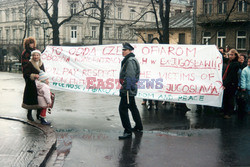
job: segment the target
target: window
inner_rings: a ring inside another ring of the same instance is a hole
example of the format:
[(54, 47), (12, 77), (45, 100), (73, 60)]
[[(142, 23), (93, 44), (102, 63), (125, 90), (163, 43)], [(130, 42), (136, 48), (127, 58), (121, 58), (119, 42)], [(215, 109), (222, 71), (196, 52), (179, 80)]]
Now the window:
[(108, 8), (106, 11), (106, 18), (109, 19), (110, 17), (110, 10)]
[(207, 14), (211, 15), (212, 11), (212, 0), (204, 0), (204, 14)]
[(77, 38), (77, 27), (75, 26), (71, 26), (71, 38)]
[(218, 32), (217, 35), (217, 46), (220, 47), (221, 47), (225, 48), (225, 44), (226, 36), (225, 32)]
[(180, 33), (179, 36), (179, 40), (178, 44), (185, 44), (185, 33)]
[(105, 27), (105, 38), (108, 39), (109, 39), (110, 29), (109, 27)]
[(70, 6), (70, 11), (71, 15), (74, 14), (76, 14), (76, 3), (72, 3)]
[(177, 9), (176, 11), (175, 9), (175, 15), (179, 14), (183, 11), (181, 9)]
[(19, 20), (23, 20), (23, 9), (19, 9)]
[(247, 12), (247, 2), (244, 0), (239, 0), (238, 3), (238, 12)]
[(154, 34), (148, 34), (148, 43), (152, 43), (153, 35)]
[(19, 31), (19, 39), (22, 39), (23, 37), (23, 29), (20, 28)]
[(77, 26), (71, 26), (71, 37), (70, 42), (73, 43), (77, 43)]
[(97, 26), (92, 26), (92, 38), (97, 38)]
[(16, 29), (11, 30), (13, 31), (13, 34), (12, 39), (15, 40), (16, 38)]
[(5, 13), (6, 21), (9, 21), (9, 17), (10, 13), (9, 10), (6, 10)]
[(210, 44), (211, 34), (210, 32), (204, 32), (203, 37), (203, 44), (207, 44), (206, 45)]
[(6, 41), (8, 42), (10, 38), (10, 36), (9, 29), (6, 29)]
[(237, 34), (237, 39), (236, 43), (237, 45), (237, 49), (241, 50), (245, 50), (246, 48), (246, 32), (244, 31), (238, 31)]
[(221, 14), (226, 14), (227, 10), (227, 1), (223, 0), (218, 0), (218, 13)]
[(96, 9), (92, 9), (91, 14), (92, 17), (97, 17), (97, 10)]
[[(147, 19), (147, 14), (145, 14), (142, 18), (143, 21), (146, 21)], [(141, 14), (143, 15), (146, 11), (146, 9), (144, 8), (142, 9), (141, 10)]]
[(12, 21), (16, 21), (16, 9), (12, 9)]
[(122, 8), (118, 8), (118, 19), (122, 19)]
[(118, 39), (121, 39), (122, 37), (122, 27), (119, 27), (118, 30)]
[(134, 20), (135, 16), (135, 9), (131, 8), (130, 11), (130, 20)]

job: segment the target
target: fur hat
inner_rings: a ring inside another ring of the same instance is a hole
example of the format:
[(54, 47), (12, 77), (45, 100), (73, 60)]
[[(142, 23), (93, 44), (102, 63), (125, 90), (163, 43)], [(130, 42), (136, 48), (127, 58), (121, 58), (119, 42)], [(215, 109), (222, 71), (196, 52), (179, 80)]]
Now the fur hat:
[(34, 53), (38, 53), (41, 57), (41, 52), (39, 50), (35, 50), (31, 52), (31, 56), (35, 55), (34, 54)]
[(44, 82), (49, 78), (46, 73), (42, 70), (40, 70), (39, 76), (38, 80), (42, 82)]

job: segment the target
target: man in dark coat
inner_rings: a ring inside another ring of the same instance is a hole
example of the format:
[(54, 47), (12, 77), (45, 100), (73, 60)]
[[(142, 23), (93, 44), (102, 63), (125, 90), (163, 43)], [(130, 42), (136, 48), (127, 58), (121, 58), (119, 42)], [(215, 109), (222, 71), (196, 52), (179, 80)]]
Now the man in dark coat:
[[(120, 79), (121, 88), (120, 91), (120, 96), (121, 98), (119, 108), (119, 112), (122, 124), (124, 128), (124, 132), (122, 136), (119, 136), (119, 139), (124, 139), (131, 138), (132, 136), (132, 131), (141, 131), (144, 129), (143, 128), (140, 115), (137, 107), (135, 101), (135, 97), (137, 93), (137, 83), (139, 80), (140, 70), (140, 66), (135, 56), (131, 51), (135, 49), (128, 43), (124, 43), (123, 45), (122, 54), (124, 57), (123, 61), (121, 62)], [(135, 122), (135, 127), (131, 129), (131, 124), (129, 119), (128, 110), (129, 108), (131, 112), (133, 119)]]

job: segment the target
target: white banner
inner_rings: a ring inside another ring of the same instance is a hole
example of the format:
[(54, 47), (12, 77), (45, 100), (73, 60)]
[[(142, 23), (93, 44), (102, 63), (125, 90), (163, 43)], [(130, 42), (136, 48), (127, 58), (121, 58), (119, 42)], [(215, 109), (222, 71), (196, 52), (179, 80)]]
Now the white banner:
[[(168, 101), (215, 106), (220, 107), (222, 102), (223, 91), (222, 86), (222, 57), (215, 45), (178, 45), (156, 44), (132, 44), (135, 48), (134, 53), (140, 64), (141, 69), (140, 80), (138, 83), (138, 92), (137, 97), (147, 99), (153, 99), (163, 101)], [(121, 61), (123, 60), (121, 43), (113, 45), (103, 45), (80, 47), (52, 46), (48, 46), (41, 56), (44, 63), (46, 72), (50, 75), (50, 85), (52, 89), (62, 90), (77, 91), (89, 93), (93, 93), (113, 95), (119, 95), (119, 73), (121, 66)]]

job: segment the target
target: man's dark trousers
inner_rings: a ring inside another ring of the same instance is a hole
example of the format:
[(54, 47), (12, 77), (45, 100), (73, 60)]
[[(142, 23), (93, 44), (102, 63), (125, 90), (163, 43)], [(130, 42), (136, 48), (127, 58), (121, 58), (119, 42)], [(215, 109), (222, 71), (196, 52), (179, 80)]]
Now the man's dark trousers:
[(132, 132), (131, 127), (130, 119), (129, 118), (128, 110), (129, 108), (132, 114), (133, 119), (135, 123), (135, 128), (139, 129), (143, 129), (143, 128), (139, 111), (136, 105), (134, 96), (129, 96), (129, 105), (127, 102), (127, 97), (125, 96), (121, 96), (121, 98), (119, 108), (119, 112), (122, 124), (125, 130), (124, 129), (124, 133), (130, 133)]

